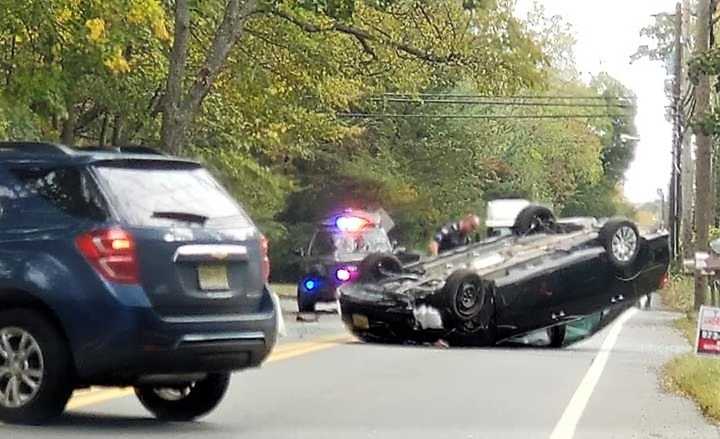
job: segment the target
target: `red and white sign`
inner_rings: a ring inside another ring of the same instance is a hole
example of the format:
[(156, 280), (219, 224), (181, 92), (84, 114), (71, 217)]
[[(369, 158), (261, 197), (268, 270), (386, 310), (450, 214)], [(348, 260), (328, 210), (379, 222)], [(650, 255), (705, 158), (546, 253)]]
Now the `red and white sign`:
[(720, 355), (720, 308), (701, 306), (698, 317), (698, 325), (696, 343), (695, 349), (697, 354)]

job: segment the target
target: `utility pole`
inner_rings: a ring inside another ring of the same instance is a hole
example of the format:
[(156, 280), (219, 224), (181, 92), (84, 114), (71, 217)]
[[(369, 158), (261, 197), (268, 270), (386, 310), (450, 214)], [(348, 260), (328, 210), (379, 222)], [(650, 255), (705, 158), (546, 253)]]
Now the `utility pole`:
[(657, 194), (659, 198), (659, 211), (657, 216), (658, 228), (665, 228), (665, 220), (664, 222), (665, 214), (665, 197), (664, 192), (662, 188), (657, 188)]
[(680, 226), (680, 215), (682, 203), (682, 197), (680, 175), (680, 153), (682, 146), (682, 89), (681, 83), (682, 79), (683, 52), (682, 41), (682, 3), (677, 3), (674, 19), (675, 27), (674, 56), (674, 74), (672, 92), (673, 124), (671, 179), (669, 191), (669, 216), (668, 220), (670, 231), (670, 244), (672, 257), (677, 258), (680, 254), (679, 248)]
[[(696, 190), (695, 194), (696, 206), (695, 219), (697, 239), (696, 244), (696, 251), (707, 252), (709, 248), (708, 240), (712, 201), (711, 196), (712, 139), (703, 129), (701, 124), (696, 124), (695, 132), (696, 140)], [(698, 18), (695, 45), (695, 55), (699, 56), (709, 50), (709, 30), (711, 17), (710, 0), (696, 0)], [(699, 121), (708, 115), (710, 108), (710, 82), (709, 77), (706, 73), (700, 72), (699, 81), (695, 89), (695, 97), (696, 103), (695, 116)], [(695, 285), (694, 305), (697, 310), (706, 301), (707, 279), (696, 271), (695, 278)]]
[[(681, 214), (681, 223), (682, 247), (684, 259), (691, 259), (694, 253), (693, 246), (693, 220), (694, 204), (693, 200), (694, 182), (694, 165), (692, 155), (692, 137), (690, 132), (686, 128), (686, 121), (682, 99), (690, 88), (688, 78), (687, 63), (683, 62), (681, 72), (682, 77), (681, 86), (681, 107), (683, 111), (682, 127), (683, 131), (681, 150), (681, 196), (682, 202), (680, 206)], [(690, 21), (691, 17), (690, 6), (690, 0), (683, 0), (682, 8), (683, 12), (682, 17), (682, 44), (684, 49), (689, 47), (688, 43), (691, 41), (690, 34)]]

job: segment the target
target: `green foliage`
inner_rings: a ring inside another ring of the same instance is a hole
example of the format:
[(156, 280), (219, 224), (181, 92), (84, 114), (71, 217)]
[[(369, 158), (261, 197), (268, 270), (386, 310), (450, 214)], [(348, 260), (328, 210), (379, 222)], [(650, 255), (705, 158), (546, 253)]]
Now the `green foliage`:
[[(396, 221), (395, 237), (410, 247), (423, 248), (433, 229), (450, 218), (472, 211), (482, 213), (489, 198), (514, 194), (549, 202), (565, 212), (613, 214), (627, 208), (615, 188), (632, 156), (634, 144), (621, 142), (623, 135), (633, 135), (632, 111), (604, 119), (472, 119), (493, 114), (508, 116), (531, 114), (523, 108), (427, 104), (421, 100), (394, 104), (373, 99), (386, 93), (461, 93), (511, 96), (516, 94), (598, 96), (616, 97), (630, 93), (609, 76), (599, 76), (590, 85), (579, 82), (572, 55), (573, 38), (562, 19), (545, 17), (539, 9), (528, 22), (514, 16), (514, 0), (435, 1), (419, 0), (264, 0), (244, 25), (244, 34), (231, 52), (188, 131), (188, 154), (205, 162), (247, 209), (270, 239), (274, 278), (292, 279), (295, 261), (289, 250), (307, 244), (315, 219), (340, 206), (385, 207)], [(159, 143), (160, 119), (173, 28), (171, 3), (158, 0), (0, 0), (0, 124), (0, 138), (65, 140), (81, 144)], [(191, 2), (191, 34), (184, 90), (198, 78), (228, 2), (219, 0)], [(455, 117), (348, 119), (337, 116), (343, 112), (408, 113)], [(567, 114), (563, 109), (543, 108), (535, 112), (547, 116)]]

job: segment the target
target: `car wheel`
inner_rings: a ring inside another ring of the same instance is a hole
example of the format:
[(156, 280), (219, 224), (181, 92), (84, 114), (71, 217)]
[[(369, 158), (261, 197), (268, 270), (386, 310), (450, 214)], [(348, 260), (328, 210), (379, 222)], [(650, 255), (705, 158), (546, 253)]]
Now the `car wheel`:
[(444, 315), (445, 327), (453, 331), (448, 337), (451, 345), (475, 346), (486, 345), (491, 345), (495, 343), (494, 304), (490, 289), (478, 274), (470, 270), (457, 270), (448, 277), (440, 295), (440, 306)]
[(550, 342), (549, 346), (554, 348), (558, 348), (562, 347), (565, 340), (566, 330), (566, 325), (559, 325), (557, 326), (550, 327), (546, 330)]
[(540, 232), (552, 231), (556, 223), (555, 217), (551, 210), (543, 206), (531, 205), (526, 207), (517, 215), (513, 229), (516, 234), (522, 236)]
[(316, 302), (314, 297), (311, 297), (311, 294), (317, 294), (317, 290), (311, 293), (306, 290), (300, 285), (306, 281), (303, 279), (298, 286), (297, 291), (297, 304), (299, 313), (311, 312), (315, 312), (315, 306)]
[(374, 253), (367, 256), (359, 265), (360, 279), (365, 282), (375, 282), (384, 279), (388, 273), (397, 274), (402, 273), (402, 263), (395, 255), (383, 253)]
[(308, 298), (304, 298), (302, 294), (299, 292), (297, 301), (298, 307), (298, 311), (301, 313), (308, 313), (315, 312), (316, 306), (316, 302)]
[(40, 313), (32, 310), (24, 309), (1, 312), (0, 317), (0, 421), (11, 423), (38, 424), (62, 413), (73, 390), (72, 377), (72, 362), (70, 352), (64, 337), (60, 331)]
[(485, 300), (486, 289), (479, 275), (469, 270), (458, 270), (451, 274), (448, 278), (442, 291), (442, 294), (445, 307), (449, 310), (454, 320), (463, 321), (470, 321), (476, 319), (483, 307)]
[(630, 221), (622, 219), (614, 219), (605, 223), (600, 230), (599, 237), (607, 253), (611, 264), (615, 267), (621, 269), (627, 268), (633, 265), (636, 259), (640, 249), (640, 236), (637, 227)]
[(208, 414), (217, 406), (224, 396), (229, 386), (230, 380), (230, 373), (211, 373), (204, 380), (176, 387), (135, 386), (136, 395), (143, 406), (160, 420), (186, 422)]

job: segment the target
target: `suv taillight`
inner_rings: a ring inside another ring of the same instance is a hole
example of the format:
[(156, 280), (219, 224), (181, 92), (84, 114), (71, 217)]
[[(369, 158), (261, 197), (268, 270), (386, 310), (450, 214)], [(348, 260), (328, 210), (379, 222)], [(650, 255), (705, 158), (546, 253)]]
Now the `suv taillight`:
[(110, 228), (91, 231), (78, 236), (75, 241), (77, 248), (99, 274), (108, 281), (124, 284), (139, 284), (139, 272), (137, 262), (135, 242), (131, 234), (120, 228)]
[(262, 273), (264, 281), (268, 282), (270, 271), (270, 262), (268, 254), (268, 242), (267, 238), (263, 235), (261, 235), (260, 240), (261, 246), (262, 268)]

